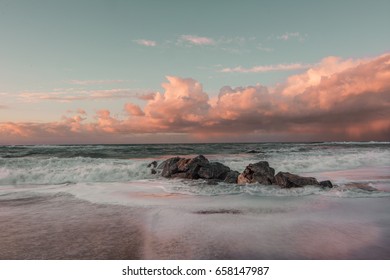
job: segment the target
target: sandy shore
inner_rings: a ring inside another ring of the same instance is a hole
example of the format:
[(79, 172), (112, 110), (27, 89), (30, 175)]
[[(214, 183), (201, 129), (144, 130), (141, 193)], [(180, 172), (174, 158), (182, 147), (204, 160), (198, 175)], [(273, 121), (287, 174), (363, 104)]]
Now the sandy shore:
[[(18, 192), (0, 197), (0, 259), (162, 259), (390, 259), (390, 241), (389, 198), (341, 198), (317, 195), (292, 197), (258, 197), (246, 195), (210, 196), (180, 196), (133, 192), (124, 193), (119, 191), (120, 187), (106, 186), (106, 188), (84, 185), (79, 187), (87, 194), (103, 193), (105, 198), (124, 198), (128, 205), (117, 205), (110, 203), (94, 203), (76, 197), (68, 193), (58, 192), (52, 193)], [(98, 201), (100, 196), (94, 196)]]
[(0, 259), (137, 259), (141, 258), (142, 232), (135, 210), (128, 207), (95, 204), (80, 200), (67, 195), (31, 197), (0, 201)]

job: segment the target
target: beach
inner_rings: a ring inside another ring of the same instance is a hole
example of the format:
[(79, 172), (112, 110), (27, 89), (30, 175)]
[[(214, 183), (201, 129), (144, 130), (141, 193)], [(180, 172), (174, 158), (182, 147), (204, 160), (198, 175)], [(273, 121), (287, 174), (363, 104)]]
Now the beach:
[[(160, 147), (144, 145), (134, 147), (124, 146), (59, 146), (1, 147), (0, 172), (0, 259), (305, 259), (390, 259), (390, 206), (389, 143), (308, 143), (288, 144), (216, 144), (210, 145), (189, 144), (176, 147), (176, 154), (171, 146)], [(275, 186), (221, 184), (211, 185), (201, 180), (166, 179), (152, 174), (146, 166), (153, 160), (161, 161), (173, 155), (191, 156), (202, 152), (212, 161), (219, 161), (241, 172), (247, 164), (266, 158), (275, 168), (332, 181), (337, 186), (331, 190), (311, 186), (294, 189), (282, 189)]]

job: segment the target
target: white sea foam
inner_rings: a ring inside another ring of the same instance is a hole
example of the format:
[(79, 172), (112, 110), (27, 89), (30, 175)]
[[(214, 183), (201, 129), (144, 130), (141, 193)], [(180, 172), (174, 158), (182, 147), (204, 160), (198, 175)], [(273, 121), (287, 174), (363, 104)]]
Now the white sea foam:
[(0, 159), (1, 163), (0, 172), (0, 185), (8, 185), (39, 184), (43, 185), (48, 184), (56, 184), (86, 182), (121, 182), (150, 177), (150, 170), (146, 167), (148, 162), (140, 160), (101, 159), (75, 157), (77, 158), (49, 158), (45, 159), (29, 158)]

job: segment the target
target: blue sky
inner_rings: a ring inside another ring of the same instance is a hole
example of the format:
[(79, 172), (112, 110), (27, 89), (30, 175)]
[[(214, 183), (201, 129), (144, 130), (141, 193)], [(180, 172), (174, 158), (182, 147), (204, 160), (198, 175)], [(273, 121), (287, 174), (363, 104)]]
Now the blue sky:
[(242, 87), (259, 84), (271, 87), (284, 82), (289, 76), (305, 71), (326, 57), (335, 56), (345, 59), (359, 59), (379, 56), (389, 51), (390, 1), (202, 1), (146, 1), (103, 0), (91, 1), (38, 1), (0, 0), (0, 107), (0, 122), (46, 122), (58, 120), (66, 112), (82, 108), (89, 113), (88, 119), (92, 119), (92, 113), (102, 108), (108, 108), (112, 114), (123, 117), (123, 106), (128, 100), (141, 107), (146, 103), (136, 96), (163, 90), (160, 83), (166, 82), (166, 75), (193, 79), (200, 82), (210, 97), (215, 97), (223, 86)]

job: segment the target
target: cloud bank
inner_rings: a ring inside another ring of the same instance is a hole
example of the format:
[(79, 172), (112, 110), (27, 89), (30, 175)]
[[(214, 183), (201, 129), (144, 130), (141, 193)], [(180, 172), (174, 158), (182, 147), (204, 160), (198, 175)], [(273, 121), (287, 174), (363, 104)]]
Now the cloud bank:
[(34, 141), (57, 138), (59, 142), (75, 139), (81, 142), (86, 139), (99, 139), (103, 142), (108, 138), (132, 141), (141, 135), (146, 139), (150, 139), (174, 142), (177, 135), (184, 135), (193, 142), (200, 141), (311, 141), (390, 140), (390, 65), (390, 53), (375, 58), (358, 60), (345, 60), (335, 57), (328, 57), (301, 74), (290, 76), (285, 83), (277, 85), (271, 88), (260, 85), (232, 88), (228, 86), (222, 87), (218, 96), (212, 97), (203, 90), (202, 84), (191, 78), (167, 77), (167, 82), (162, 84), (164, 90), (147, 96), (143, 109), (132, 103), (126, 103), (123, 107), (128, 116), (123, 119), (114, 118), (108, 109), (103, 109), (97, 112), (92, 122), (86, 122), (85, 114), (78, 113), (71, 117), (63, 117), (61, 121), (50, 123), (0, 123), (1, 142), (10, 144), (24, 140)]
[(240, 73), (260, 73), (278, 71), (289, 71), (293, 70), (306, 69), (310, 67), (310, 65), (306, 64), (298, 63), (294, 63), (292, 64), (281, 64), (273, 65), (255, 66), (251, 68), (245, 68), (240, 66), (232, 68), (224, 68), (219, 72), (227, 73), (231, 73), (235, 72)]

